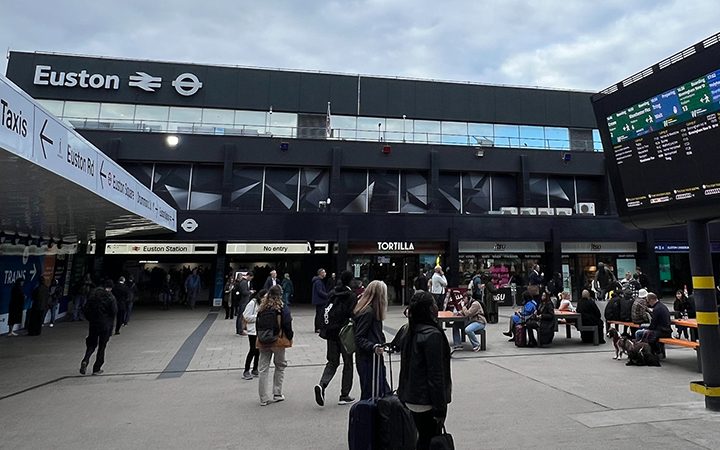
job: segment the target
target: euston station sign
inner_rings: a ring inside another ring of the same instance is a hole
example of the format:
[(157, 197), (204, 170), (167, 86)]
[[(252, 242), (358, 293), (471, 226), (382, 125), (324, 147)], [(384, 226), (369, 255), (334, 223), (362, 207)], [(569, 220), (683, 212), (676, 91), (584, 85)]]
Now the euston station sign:
[[(117, 74), (90, 73), (85, 68), (75, 71), (61, 71), (55, 70), (49, 65), (35, 65), (33, 84), (41, 86), (72, 88), (114, 90), (119, 90), (121, 85), (121, 76)], [(191, 96), (196, 94), (204, 85), (194, 73), (185, 72), (178, 75), (170, 84), (175, 89), (177, 93), (183, 96)], [(128, 81), (127, 85), (148, 92), (154, 92), (161, 89), (163, 81), (162, 77), (151, 75), (143, 71), (136, 71), (135, 73), (127, 76)]]
[(217, 254), (217, 244), (198, 244), (186, 243), (162, 242), (160, 243), (107, 243), (105, 247), (105, 254), (108, 255), (133, 255), (153, 255), (194, 254)]

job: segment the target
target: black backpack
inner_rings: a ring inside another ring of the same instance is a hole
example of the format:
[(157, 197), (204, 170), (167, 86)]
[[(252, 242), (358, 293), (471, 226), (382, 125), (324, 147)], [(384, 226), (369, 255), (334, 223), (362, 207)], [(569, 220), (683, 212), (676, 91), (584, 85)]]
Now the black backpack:
[(320, 332), (320, 337), (324, 339), (333, 338), (338, 338), (340, 330), (346, 325), (350, 316), (346, 310), (347, 305), (343, 305), (343, 302), (338, 301), (338, 297), (333, 290), (324, 309), (322, 326)]
[(278, 319), (279, 313), (272, 309), (266, 309), (258, 314), (256, 320), (256, 324), (257, 340), (262, 344), (271, 344), (277, 341), (280, 331), (280, 327)]
[(422, 290), (427, 291), (428, 287), (427, 288), (428, 281), (427, 276), (426, 278), (423, 274), (419, 274), (415, 281), (415, 286), (414, 286), (416, 290)]

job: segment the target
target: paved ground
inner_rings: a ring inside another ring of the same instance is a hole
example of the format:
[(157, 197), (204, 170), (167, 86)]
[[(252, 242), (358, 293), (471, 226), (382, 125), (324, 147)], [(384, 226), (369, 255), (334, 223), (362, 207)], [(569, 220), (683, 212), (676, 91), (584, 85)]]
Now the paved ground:
[[(287, 352), (290, 366), (286, 371), (285, 402), (259, 407), (256, 381), (243, 381), (240, 370), (248, 347), (247, 339), (234, 334), (234, 323), (205, 309), (166, 311), (142, 310), (109, 344), (104, 376), (80, 376), (76, 371), (84, 350), (85, 322), (62, 322), (38, 337), (0, 338), (0, 448), (73, 448), (178, 448), (236, 448), (345, 449), (348, 407), (331, 402), (324, 409), (315, 405), (311, 389), (321, 374), (324, 361), (324, 343), (312, 331), (312, 310), (298, 307), (294, 311), (296, 335), (294, 347)], [(698, 379), (693, 350), (671, 348), (662, 368), (628, 367), (612, 358), (611, 344), (595, 347), (581, 344), (577, 331), (569, 341), (561, 330), (549, 349), (518, 349), (501, 335), (511, 309), (501, 309), (501, 324), (489, 326), (487, 352), (457, 352), (452, 362), (454, 400), (449, 409), (448, 426), (459, 449), (528, 447), (561, 449), (594, 448), (720, 448), (720, 414), (705, 412), (702, 398), (688, 390), (689, 381)], [(395, 330), (404, 322), (399, 308), (392, 308), (386, 323), (387, 330)], [(328, 389), (329, 401), (338, 396), (338, 377)], [(203, 322), (211, 325), (203, 337), (196, 332)]]

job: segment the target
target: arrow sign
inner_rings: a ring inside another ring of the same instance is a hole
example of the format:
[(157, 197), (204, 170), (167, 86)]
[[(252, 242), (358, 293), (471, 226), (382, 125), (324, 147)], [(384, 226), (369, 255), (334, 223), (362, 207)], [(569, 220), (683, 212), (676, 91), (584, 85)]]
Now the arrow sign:
[(37, 272), (36, 266), (33, 262), (33, 268), (30, 272), (32, 276), (31, 277), (31, 281), (33, 280)]
[(39, 135), (44, 158), (47, 159), (46, 149), (45, 151), (44, 143), (47, 142), (51, 145), (55, 144), (54, 143), (53, 140), (44, 134), (44, 133), (49, 120), (45, 119)]
[[(104, 162), (104, 158), (102, 161), (101, 159), (100, 176), (103, 178), (107, 178), (106, 174), (103, 172)], [(104, 184), (102, 181), (100, 184), (102, 189), (104, 189)]]

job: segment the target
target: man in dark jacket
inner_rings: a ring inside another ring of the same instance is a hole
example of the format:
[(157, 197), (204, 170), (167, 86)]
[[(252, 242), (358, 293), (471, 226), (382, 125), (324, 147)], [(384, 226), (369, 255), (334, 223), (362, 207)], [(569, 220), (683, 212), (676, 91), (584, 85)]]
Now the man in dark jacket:
[(39, 284), (32, 292), (32, 301), (31, 308), (28, 315), (28, 335), (33, 336), (41, 335), (42, 327), (48, 306), (49, 303), (50, 293), (46, 280), (41, 276)]
[(89, 360), (96, 348), (98, 350), (92, 372), (93, 375), (99, 375), (103, 373), (102, 366), (104, 364), (105, 352), (106, 347), (112, 333), (113, 323), (118, 311), (116, 301), (112, 293), (113, 287), (112, 281), (107, 280), (103, 287), (96, 288), (91, 294), (84, 307), (84, 314), (89, 323), (89, 331), (86, 340), (86, 351), (79, 370), (81, 374), (85, 375)]
[(112, 293), (115, 298), (117, 306), (117, 310), (115, 332), (116, 336), (120, 334), (120, 329), (125, 323), (126, 314), (131, 295), (130, 289), (125, 285), (125, 279), (122, 275), (118, 280), (118, 282), (112, 289)]
[(660, 338), (670, 338), (672, 334), (670, 313), (665, 303), (659, 302), (656, 294), (649, 292), (647, 295), (647, 301), (648, 307), (652, 309), (651, 316), (651, 322), (647, 329), (641, 329), (636, 332), (636, 341), (644, 341), (652, 345)]
[(263, 289), (269, 290), (271, 287), (280, 284), (280, 280), (277, 277), (277, 271), (275, 270), (271, 270), (270, 274), (266, 280), (263, 286)]
[(325, 305), (327, 302), (328, 295), (326, 289), (324, 281), (323, 281), (326, 275), (326, 271), (322, 268), (317, 270), (317, 275), (312, 280), (312, 293), (311, 298), (312, 304), (316, 307), (316, 311), (314, 323), (316, 333), (320, 333), (322, 327), (324, 310)]
[(319, 383), (314, 389), (316, 402), (320, 406), (324, 406), (325, 398), (325, 390), (336, 373), (339, 366), (341, 354), (343, 361), (341, 392), (338, 404), (343, 405), (354, 402), (354, 398), (350, 397), (353, 381), (353, 355), (346, 352), (340, 341), (339, 332), (349, 321), (357, 302), (357, 296), (349, 286), (353, 278), (352, 272), (346, 270), (340, 274), (340, 283), (329, 293), (328, 301), (323, 313), (323, 325), (319, 335), (327, 340), (327, 362)]
[(402, 345), (401, 364), (398, 392), (398, 397), (411, 411), (419, 434), (417, 448), (429, 448), (429, 443), (432, 437), (440, 434), (447, 414), (447, 406), (451, 401), (452, 382), (450, 368), (450, 353), (448, 341), (437, 322), (437, 310), (432, 295), (426, 292), (416, 292), (411, 299), (408, 314), (408, 332)]
[(256, 291), (251, 288), (251, 283), (254, 277), (253, 272), (248, 272), (235, 286), (235, 296), (238, 300), (237, 303), (236, 334), (240, 335), (244, 334), (243, 317), (243, 313), (249, 301), (251, 296)]

